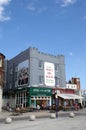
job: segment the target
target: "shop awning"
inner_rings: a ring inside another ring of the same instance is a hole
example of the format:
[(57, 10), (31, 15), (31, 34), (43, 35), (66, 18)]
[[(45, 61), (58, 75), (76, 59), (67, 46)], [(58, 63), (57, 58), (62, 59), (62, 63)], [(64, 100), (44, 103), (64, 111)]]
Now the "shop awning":
[(64, 99), (83, 99), (83, 97), (79, 95), (73, 94), (69, 94), (59, 93), (58, 96)]

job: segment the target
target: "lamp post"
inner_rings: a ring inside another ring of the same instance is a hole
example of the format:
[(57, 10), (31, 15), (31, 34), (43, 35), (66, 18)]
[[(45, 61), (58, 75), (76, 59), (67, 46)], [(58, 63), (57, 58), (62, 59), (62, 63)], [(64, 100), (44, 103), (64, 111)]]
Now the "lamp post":
[(55, 97), (56, 103), (56, 118), (58, 118), (58, 98), (57, 93), (55, 93)]

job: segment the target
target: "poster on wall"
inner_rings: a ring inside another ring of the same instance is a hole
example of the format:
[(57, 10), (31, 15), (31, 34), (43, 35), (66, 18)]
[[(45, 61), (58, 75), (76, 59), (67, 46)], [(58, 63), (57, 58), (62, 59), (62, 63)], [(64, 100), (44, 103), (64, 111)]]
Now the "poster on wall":
[(28, 84), (28, 79), (29, 75), (28, 71), (29, 67), (29, 62), (30, 61), (26, 60), (24, 61), (20, 63), (19, 62), (18, 69), (18, 86)]
[(54, 64), (53, 63), (45, 62), (44, 65), (44, 72), (45, 76), (44, 74), (45, 84), (47, 86), (55, 86), (55, 71)]

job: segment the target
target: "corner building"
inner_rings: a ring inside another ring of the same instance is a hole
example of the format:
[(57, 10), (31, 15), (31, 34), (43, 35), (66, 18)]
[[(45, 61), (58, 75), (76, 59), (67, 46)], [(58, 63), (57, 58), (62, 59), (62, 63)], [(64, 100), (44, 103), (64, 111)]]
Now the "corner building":
[(66, 83), (65, 68), (65, 59), (63, 55), (58, 55), (56, 56), (48, 54), (41, 52), (36, 48), (31, 47), (26, 50), (22, 52), (13, 58), (9, 60), (5, 61), (5, 77), (4, 94), (3, 92), (4, 98), (4, 102), (5, 104), (8, 100), (9, 101), (12, 107), (22, 107), (22, 108), (34, 106), (35, 107), (38, 105), (36, 104), (40, 105), (40, 107), (44, 106), (45, 107), (51, 106), (52, 104), (52, 89), (54, 88), (63, 87), (61, 88), (66, 87)]

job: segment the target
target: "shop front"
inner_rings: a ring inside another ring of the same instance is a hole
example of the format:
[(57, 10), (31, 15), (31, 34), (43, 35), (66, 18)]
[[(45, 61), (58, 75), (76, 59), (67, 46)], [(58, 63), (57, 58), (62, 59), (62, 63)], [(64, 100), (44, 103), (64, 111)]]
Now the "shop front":
[(21, 89), (15, 90), (15, 104), (16, 106), (14, 107), (19, 108), (17, 107), (21, 108), (25, 108), (28, 107), (27, 104), (27, 96), (28, 98), (27, 88), (23, 88)]
[(56, 101), (55, 96), (55, 91), (57, 93), (58, 101), (58, 109), (61, 110), (66, 110), (64, 109), (68, 110), (75, 109), (75, 105), (78, 104), (79, 108), (81, 104), (79, 102), (80, 99), (83, 99), (83, 97), (79, 95), (76, 95), (74, 92), (74, 90), (66, 89), (61, 89), (63, 88), (56, 90), (58, 89), (55, 89), (53, 91), (53, 99), (52, 97), (53, 101), (52, 99), (53, 103), (52, 103), (54, 107), (52, 108), (55, 109), (55, 104), (56, 106), (55, 99)]
[(52, 93), (52, 88), (37, 87), (36, 87), (32, 87), (28, 88), (28, 106), (31, 107), (36, 108), (38, 104), (40, 107), (40, 109), (47, 109), (51, 107)]

